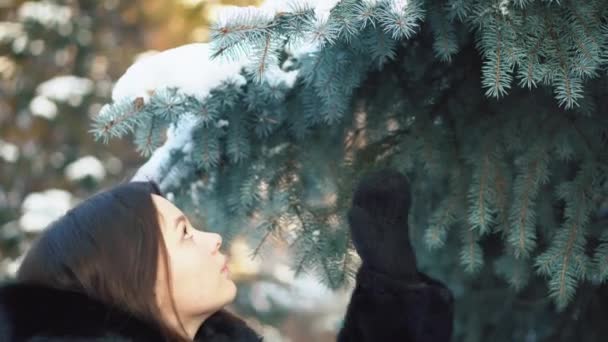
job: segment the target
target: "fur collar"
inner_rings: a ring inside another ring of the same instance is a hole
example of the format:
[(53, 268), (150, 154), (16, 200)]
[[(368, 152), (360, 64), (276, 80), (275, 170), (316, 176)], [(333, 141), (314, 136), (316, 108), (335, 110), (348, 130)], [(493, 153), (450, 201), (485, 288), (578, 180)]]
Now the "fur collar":
[[(83, 294), (34, 285), (16, 284), (10, 284), (0, 287), (0, 341), (91, 341), (130, 341), (163, 342), (157, 326), (141, 320), (121, 310), (113, 308)], [(247, 342), (258, 342), (263, 340), (240, 319), (226, 311), (222, 310), (207, 319), (197, 333), (195, 341), (216, 342), (224, 341)]]

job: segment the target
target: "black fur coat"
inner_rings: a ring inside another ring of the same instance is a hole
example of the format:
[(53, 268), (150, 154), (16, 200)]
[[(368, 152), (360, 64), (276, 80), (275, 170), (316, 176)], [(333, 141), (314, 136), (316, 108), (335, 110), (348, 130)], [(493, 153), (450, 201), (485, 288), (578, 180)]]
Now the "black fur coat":
[[(10, 284), (0, 287), (0, 341), (5, 342), (110, 341), (149, 342), (162, 341), (157, 327), (146, 323), (124, 312), (117, 310), (78, 293), (24, 284)], [(453, 301), (450, 291), (440, 283), (422, 274), (423, 283), (400, 282), (361, 268), (357, 275), (357, 283), (348, 307), (344, 323), (337, 340), (341, 342), (399, 341), (404, 342), (442, 342), (449, 341), (452, 329)], [(224, 311), (220, 311), (206, 320), (197, 333), (195, 341), (216, 342), (258, 342), (262, 339), (240, 319)]]

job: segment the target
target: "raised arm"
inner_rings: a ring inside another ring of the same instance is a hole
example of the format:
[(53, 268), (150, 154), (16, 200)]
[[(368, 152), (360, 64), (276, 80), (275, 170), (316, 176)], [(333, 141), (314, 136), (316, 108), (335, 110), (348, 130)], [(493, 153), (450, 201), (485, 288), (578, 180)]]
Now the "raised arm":
[(352, 205), (348, 215), (352, 239), (356, 249), (362, 260), (362, 265), (357, 274), (355, 287), (347, 311), (343, 326), (338, 335), (338, 342), (398, 341), (403, 342), (439, 342), (450, 341), (452, 332), (453, 312), (453, 298), (450, 290), (440, 282), (417, 271), (415, 256), (410, 244), (407, 219), (410, 205), (410, 193), (409, 184), (405, 176), (393, 170), (380, 170), (367, 175), (362, 179), (354, 193)]

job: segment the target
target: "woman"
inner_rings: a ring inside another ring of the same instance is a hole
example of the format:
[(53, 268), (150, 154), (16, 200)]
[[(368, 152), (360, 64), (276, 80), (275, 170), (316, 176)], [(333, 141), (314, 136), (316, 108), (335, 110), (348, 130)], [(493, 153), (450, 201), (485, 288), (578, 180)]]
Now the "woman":
[[(194, 228), (184, 214), (164, 197), (154, 182), (130, 182), (94, 195), (69, 211), (45, 230), (25, 256), (14, 283), (5, 285), (0, 290), (0, 341), (261, 341), (260, 337), (240, 319), (222, 308), (234, 300), (237, 290), (226, 267), (226, 256), (221, 253), (222, 239), (220, 235)], [(354, 197), (349, 219), (354, 243), (363, 261), (343, 326), (338, 337), (338, 341), (449, 341), (452, 323), (452, 300), (450, 292), (441, 284), (416, 271), (415, 260), (407, 236), (407, 211), (409, 207), (409, 190), (404, 176), (392, 171), (383, 171), (370, 175), (362, 181)]]

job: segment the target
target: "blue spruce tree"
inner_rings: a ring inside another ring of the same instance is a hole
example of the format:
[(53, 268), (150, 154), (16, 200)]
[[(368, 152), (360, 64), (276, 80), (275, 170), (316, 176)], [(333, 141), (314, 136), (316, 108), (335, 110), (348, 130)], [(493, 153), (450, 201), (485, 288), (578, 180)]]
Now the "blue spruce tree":
[[(116, 86), (121, 89), (96, 117), (93, 130), (99, 140), (133, 134), (139, 152), (152, 156), (139, 175), (154, 178), (183, 205), (225, 229), (224, 234), (235, 233), (244, 221), (256, 223), (261, 246), (271, 235), (287, 240), (296, 256), (294, 270), (316, 272), (325, 284), (335, 289), (351, 281), (359, 263), (347, 233), (345, 214), (355, 182), (368, 170), (388, 165), (408, 174), (414, 187), (410, 226), (421, 269), (446, 282), (456, 295), (457, 314), (454, 341), (597, 341), (608, 334), (605, 324), (608, 295), (608, 221), (605, 213), (608, 194), (608, 124), (607, 103), (608, 2), (601, 0), (441, 0), (341, 0), (327, 14), (299, 2), (276, 14), (251, 8), (233, 10), (215, 24), (211, 46), (193, 44), (164, 54), (169, 65), (165, 71), (151, 63), (129, 71)], [(212, 78), (216, 62), (225, 60), (234, 72), (228, 77), (215, 79), (209, 84), (198, 78)], [(164, 73), (172, 76), (145, 89), (145, 73)], [(177, 50), (191, 55), (192, 63), (187, 66)], [(144, 90), (129, 92), (128, 82)]]

